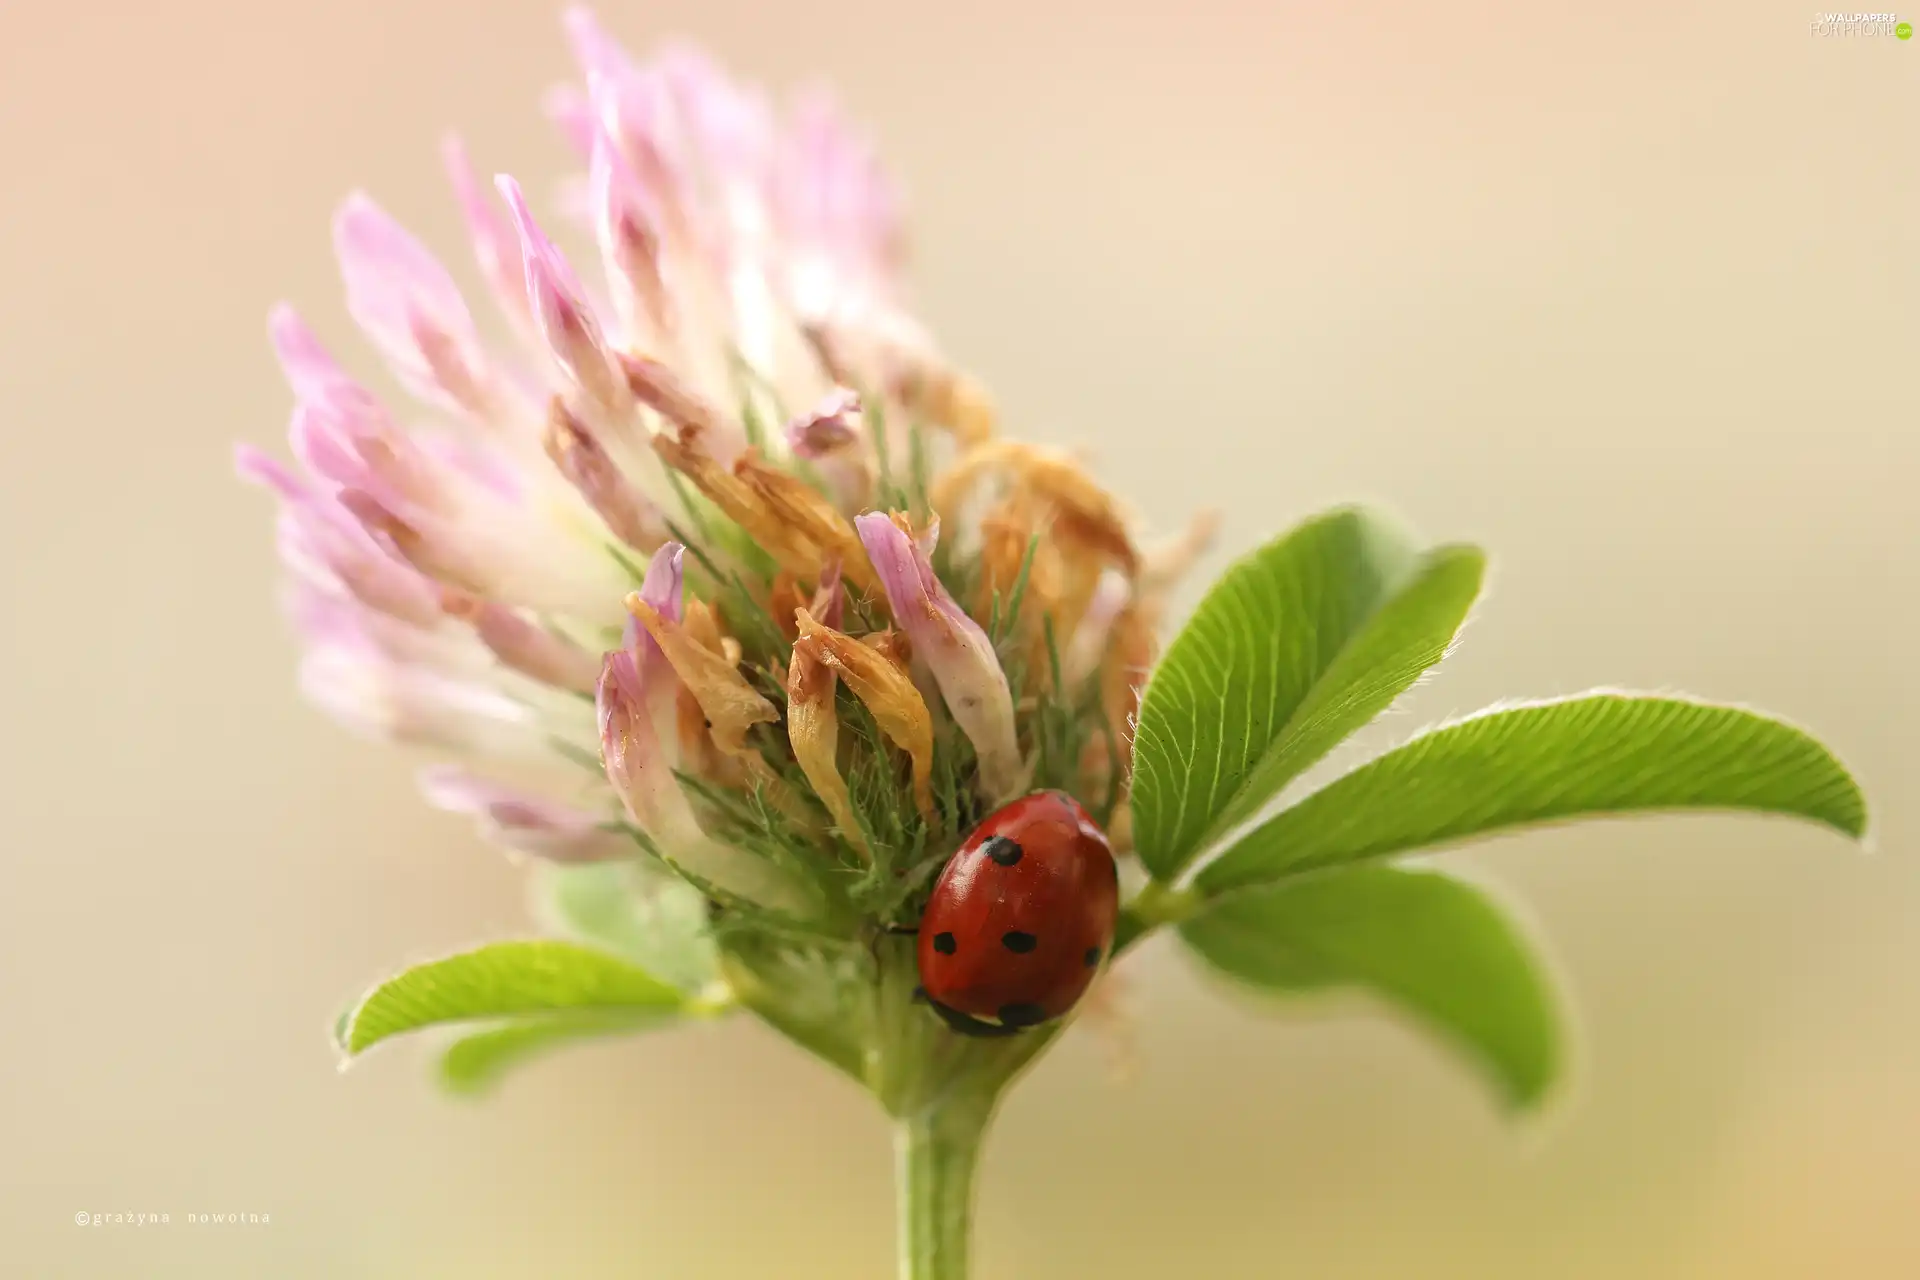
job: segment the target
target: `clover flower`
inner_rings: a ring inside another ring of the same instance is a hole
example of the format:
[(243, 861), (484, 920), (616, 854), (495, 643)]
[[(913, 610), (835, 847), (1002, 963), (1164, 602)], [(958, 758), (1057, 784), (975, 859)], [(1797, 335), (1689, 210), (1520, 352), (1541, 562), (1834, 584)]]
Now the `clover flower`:
[[(534, 839), (437, 770), (422, 785), (435, 804), (478, 812), (489, 838), (546, 857), (658, 857), (722, 902), (799, 927), (874, 914), (874, 886), (898, 894), (898, 846), (876, 847), (876, 829), (931, 853), (951, 846), (983, 812), (1029, 785), (1067, 788), (1109, 816), (1122, 806), (1130, 698), (1151, 653), (1131, 619), (1156, 610), (1172, 575), (1142, 579), (1135, 537), (1105, 493), (1069, 458), (1000, 440), (984, 392), (944, 358), (902, 303), (900, 200), (868, 148), (823, 99), (807, 97), (786, 118), (685, 48), (635, 63), (581, 10), (567, 20), (587, 86), (555, 98), (589, 169), (586, 207), (560, 226), (597, 247), (598, 271), (576, 270), (507, 176), (491, 200), (456, 139), (444, 149), (480, 271), (518, 347), (492, 348), (446, 268), (365, 193), (348, 197), (334, 223), (349, 311), (404, 388), (437, 416), (412, 427), (346, 374), (290, 307), (276, 308), (270, 330), (296, 402), (289, 434), (299, 471), (242, 446), (238, 467), (282, 500), (282, 548), (314, 698), (352, 726), (511, 767), (530, 758), (602, 762), (605, 776), (568, 778), (552, 802), (629, 820), (628, 841)], [(803, 691), (799, 722), (786, 715), (790, 685)], [(596, 725), (576, 696), (597, 696)], [(1081, 698), (1090, 678), (1110, 696)]]
[[(866, 143), (819, 95), (782, 112), (686, 47), (635, 62), (581, 9), (565, 19), (585, 84), (554, 91), (548, 106), (586, 171), (551, 217), (509, 176), (483, 183), (456, 139), (443, 155), (504, 343), (491, 341), (441, 261), (364, 193), (347, 197), (333, 236), (351, 317), (428, 418), (402, 415), (346, 373), (291, 307), (273, 309), (269, 334), (292, 393), (291, 466), (241, 445), (236, 467), (279, 501), (278, 542), (307, 695), (353, 729), (457, 757), (421, 773), (424, 797), (541, 868), (543, 916), (574, 940), (502, 943), (411, 971), (373, 991), (341, 1026), (349, 1053), (419, 1025), (491, 1020), (444, 1059), (450, 1083), (479, 1083), (531, 1048), (744, 1008), (871, 1091), (901, 1123), (904, 1275), (962, 1275), (972, 1156), (999, 1095), (1060, 1026), (969, 1040), (917, 1003), (912, 933), (936, 876), (985, 816), (1034, 790), (1068, 792), (1150, 880), (1125, 906), (1115, 951), (1168, 924), (1210, 965), (1267, 989), (1363, 985), (1462, 1043), (1517, 1099), (1532, 1100), (1553, 1076), (1553, 1018), (1525, 952), (1488, 906), (1455, 880), (1378, 866), (1382, 856), (1507, 826), (1632, 807), (1723, 806), (1797, 813), (1857, 833), (1865, 817), (1849, 778), (1809, 738), (1752, 714), (1680, 701), (1599, 695), (1490, 713), (1419, 737), (1231, 841), (1281, 789), (1443, 657), (1480, 587), (1481, 559), (1470, 547), (1418, 551), (1397, 529), (1350, 510), (1312, 520), (1234, 567), (1154, 668), (1169, 593), (1213, 535), (1211, 516), (1155, 545), (1075, 458), (1004, 434), (985, 388), (945, 356), (905, 303), (901, 200)], [(1487, 1018), (1452, 990), (1482, 991)]]
[[(621, 909), (702, 917), (677, 946), (713, 958), (707, 969), (651, 949), (656, 968), (689, 975), (688, 989), (788, 1019), (796, 992), (850, 1009), (869, 997), (830, 969), (889, 930), (906, 930), (934, 872), (984, 814), (1028, 789), (1060, 788), (1123, 832), (1132, 717), (1166, 593), (1207, 540), (1209, 520), (1145, 554), (1118, 505), (1069, 456), (1003, 439), (985, 389), (950, 362), (904, 306), (900, 198), (864, 141), (817, 95), (784, 114), (685, 47), (636, 63), (581, 9), (566, 18), (586, 84), (554, 92), (551, 105), (587, 169), (550, 233), (515, 179), (479, 180), (458, 138), (443, 151), (476, 263), (509, 342), (491, 343), (444, 265), (366, 194), (350, 194), (335, 216), (334, 240), (351, 317), (427, 416), (419, 425), (348, 375), (290, 306), (275, 307), (268, 328), (293, 396), (290, 466), (242, 445), (237, 469), (278, 497), (290, 611), (303, 643), (302, 687), (349, 727), (462, 757), (420, 774), (429, 803), (474, 817), (488, 840), (546, 865), (546, 891), (577, 894), (590, 863), (622, 863)], [(556, 236), (599, 261), (577, 269)]]

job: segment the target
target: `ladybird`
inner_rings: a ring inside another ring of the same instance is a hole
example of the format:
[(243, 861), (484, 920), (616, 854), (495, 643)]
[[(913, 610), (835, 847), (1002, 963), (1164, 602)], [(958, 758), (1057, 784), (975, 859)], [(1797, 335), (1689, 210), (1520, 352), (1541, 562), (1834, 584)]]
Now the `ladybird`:
[(918, 930), (917, 963), (924, 996), (954, 1029), (977, 1035), (1009, 1034), (1063, 1016), (1083, 995), (1110, 951), (1117, 921), (1119, 889), (1115, 862), (1106, 836), (1079, 803), (1061, 791), (1041, 791), (1015, 800), (987, 817), (953, 855), (934, 886)]

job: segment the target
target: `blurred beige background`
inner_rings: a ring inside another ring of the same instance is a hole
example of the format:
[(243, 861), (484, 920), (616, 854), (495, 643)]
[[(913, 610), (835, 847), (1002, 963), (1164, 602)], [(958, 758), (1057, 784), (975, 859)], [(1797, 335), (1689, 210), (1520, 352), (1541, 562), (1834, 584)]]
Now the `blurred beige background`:
[[(1504, 696), (1616, 683), (1743, 699), (1815, 725), (1857, 767), (1877, 804), (1875, 856), (1799, 827), (1726, 819), (1592, 827), (1507, 839), (1460, 859), (1507, 884), (1547, 939), (1581, 1014), (1581, 1077), (1547, 1121), (1514, 1129), (1454, 1062), (1387, 1020), (1273, 1021), (1229, 1005), (1160, 944), (1129, 966), (1137, 1070), (1116, 1084), (1098, 1040), (1080, 1033), (1016, 1094), (987, 1158), (981, 1276), (1900, 1278), (1920, 1274), (1920, 861), (1913, 856), (1920, 459), (1917, 42), (1814, 40), (1802, 5), (1371, 5), (1336, 16), (1250, 0), (967, 2), (652, 0), (601, 8), (636, 47), (681, 32), (779, 86), (823, 73), (878, 132), (915, 198), (920, 301), (936, 328), (1032, 433), (1094, 444), (1104, 474), (1165, 528), (1203, 501), (1230, 512), (1222, 557), (1328, 501), (1375, 497), (1437, 536), (1482, 539), (1498, 556), (1496, 587), (1459, 655), (1384, 732)], [(399, 755), (354, 741), (297, 702), (273, 589), (269, 503), (228, 478), (231, 437), (277, 446), (288, 402), (263, 340), (265, 306), (287, 296), (350, 348), (326, 236), (333, 201), (363, 183), (472, 281), (434, 150), (443, 127), (460, 125), (481, 162), (545, 184), (566, 162), (535, 101), (569, 67), (553, 6), (418, 0), (174, 0), (166, 4), (0, 4), (0, 528), (4, 528), (5, 834), (0, 899), (0, 1272), (17, 1277), (884, 1277), (890, 1264), (887, 1134), (860, 1096), (747, 1023), (575, 1053), (523, 1074), (485, 1107), (438, 1097), (413, 1046), (337, 1075), (325, 1031), (341, 1002), (400, 961), (526, 927), (518, 876), (462, 826), (417, 804)], [(170, 1228), (76, 1228), (78, 1210), (171, 1212)], [(269, 1212), (266, 1227), (187, 1227), (185, 1212)]]

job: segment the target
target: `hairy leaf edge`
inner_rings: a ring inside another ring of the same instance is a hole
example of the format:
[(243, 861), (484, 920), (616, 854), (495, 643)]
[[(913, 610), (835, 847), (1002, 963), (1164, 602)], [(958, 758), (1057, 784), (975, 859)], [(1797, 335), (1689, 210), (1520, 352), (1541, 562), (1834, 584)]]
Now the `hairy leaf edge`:
[[(1235, 848), (1239, 839), (1376, 762), (1435, 734), (1497, 714), (1603, 697), (1637, 701), (1670, 701), (1744, 713), (1779, 725), (1800, 735), (1826, 756), (1844, 780), (1858, 820), (1845, 825), (1809, 815), (1775, 812), (1773, 816), (1796, 818), (1843, 834), (1869, 853), (1877, 852), (1866, 796), (1855, 773), (1825, 741), (1796, 720), (1746, 704), (1691, 693), (1598, 686), (1574, 693), (1499, 700), (1470, 712), (1437, 721), (1360, 761), (1284, 807), (1266, 813), (1229, 833), (1235, 839), (1219, 841), (1207, 856), (1188, 864), (1178, 888), (1199, 891), (1208, 902), (1245, 889), (1259, 887), (1326, 869), (1318, 865), (1251, 885), (1233, 885), (1207, 893), (1198, 882), (1205, 872)], [(1767, 813), (1733, 806), (1662, 806), (1568, 815), (1564, 817), (1511, 824), (1432, 844), (1422, 844), (1365, 858), (1358, 861), (1423, 857), (1464, 847), (1480, 840), (1598, 820), (1612, 821), (1686, 813)]]
[[(630, 968), (669, 990), (678, 991), (673, 985), (654, 977), (631, 960), (609, 949), (570, 938), (537, 937), (498, 939), (412, 961), (372, 985), (336, 1018), (333, 1029), (334, 1046), (340, 1057), (339, 1067), (343, 1071), (369, 1050), (387, 1041), (432, 1029), (504, 1022), (520, 1017), (539, 1017), (539, 1012), (506, 1013), (486, 1012), (429, 1022), (383, 1034), (375, 1039), (357, 1043), (355, 1038), (360, 1018), (372, 1001), (389, 988), (422, 968), (465, 958), (499, 946), (521, 944), (549, 944), (585, 952)], [(716, 999), (694, 1000), (679, 992), (681, 1012), (701, 1010), (717, 1013), (731, 1002)], [(635, 1010), (650, 1006), (624, 1004), (563, 1006), (567, 1010), (600, 1011)], [(676, 1007), (664, 1003), (655, 1007), (665, 1010)]]

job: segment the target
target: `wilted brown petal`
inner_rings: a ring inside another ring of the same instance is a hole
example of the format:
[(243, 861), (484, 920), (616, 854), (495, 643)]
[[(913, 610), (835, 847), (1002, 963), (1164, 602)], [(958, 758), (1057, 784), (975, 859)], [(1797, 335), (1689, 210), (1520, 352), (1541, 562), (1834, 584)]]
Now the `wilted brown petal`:
[(797, 614), (801, 637), (795, 648), (796, 660), (803, 649), (844, 679), (855, 696), (866, 706), (885, 735), (911, 758), (915, 804), (923, 817), (931, 823), (934, 817), (931, 793), (932, 722), (925, 702), (908, 677), (886, 656), (850, 636), (818, 623), (805, 609)]
[(818, 658), (813, 645), (803, 645), (795, 648), (786, 683), (788, 698), (787, 725), (794, 756), (817, 796), (825, 805), (842, 836), (871, 861), (871, 853), (856, 818), (845, 779), (837, 764), (838, 726), (835, 698), (836, 677), (832, 668)]
[(930, 504), (935, 511), (948, 518), (952, 518), (961, 504), (965, 502), (976, 485), (987, 476), (1012, 466), (1011, 450), (1018, 448), (1018, 442), (1007, 440), (988, 441), (963, 451), (948, 464), (932, 482), (928, 495)]
[(1128, 536), (1125, 518), (1117, 502), (1086, 473), (1075, 459), (1021, 441), (998, 438), (968, 449), (936, 480), (929, 498), (936, 511), (949, 516), (980, 480), (990, 474), (1005, 473), (1052, 508), (1056, 537), (1100, 554), (1130, 574), (1138, 569), (1138, 554)]
[(724, 464), (736, 456), (746, 441), (742, 429), (721, 409), (704, 398), (665, 363), (643, 356), (621, 353), (615, 357), (634, 396), (665, 419), (675, 430), (664, 433), (686, 447)]
[(856, 336), (840, 326), (816, 321), (803, 326), (803, 333), (830, 379), (843, 386), (874, 386), (876, 378), (909, 413), (951, 433), (964, 446), (972, 446), (993, 436), (997, 414), (989, 393), (979, 381), (948, 364), (917, 332), (872, 330)]
[(841, 579), (841, 563), (836, 556), (829, 561), (819, 578), (814, 596), (808, 607), (810, 613), (819, 621), (830, 627), (838, 628), (841, 624), (846, 594)]
[(727, 655), (724, 641), (728, 638), (717, 614), (708, 602), (695, 597), (688, 600), (685, 609), (684, 625), (688, 635), (705, 649), (723, 657)]
[(1131, 541), (1119, 504), (1073, 460), (1028, 447), (1024, 452), (1020, 479), (1053, 505), (1056, 511), (1056, 528), (1062, 540), (1099, 552), (1130, 575), (1138, 570), (1138, 554)]
[(860, 641), (887, 659), (904, 674), (909, 674), (912, 654), (910, 642), (906, 634), (890, 628), (884, 631), (859, 637)]
[(990, 395), (979, 381), (925, 353), (910, 353), (902, 366), (897, 384), (899, 397), (911, 413), (921, 417), (948, 431), (964, 446), (972, 446), (990, 439), (994, 432), (997, 413)]
[(760, 509), (771, 513), (789, 533), (818, 549), (816, 562), (809, 567), (815, 576), (824, 568), (827, 556), (839, 557), (845, 577), (862, 590), (871, 589), (876, 580), (862, 545), (850, 522), (828, 498), (799, 478), (767, 463), (751, 448), (733, 463), (733, 476), (754, 496)]
[[(1001, 500), (983, 518), (980, 525), (979, 578), (973, 613), (979, 619), (992, 615), (994, 601), (997, 596), (1005, 610), (1026, 560), (1035, 532), (1028, 503), (1017, 492)], [(1033, 574), (1040, 567), (1036, 564), (1028, 572), (1028, 591), (1033, 589)]]
[(684, 767), (688, 772), (729, 785), (738, 783), (739, 770), (729, 757), (720, 756), (715, 748), (708, 730), (706, 716), (698, 700), (685, 685), (681, 684), (675, 689), (676, 734), (680, 747)]
[(798, 629), (794, 616), (797, 610), (807, 605), (810, 597), (801, 590), (797, 577), (789, 571), (782, 570), (775, 575), (770, 591), (768, 610), (785, 639), (790, 643), (798, 637)]
[(750, 685), (733, 664), (695, 639), (683, 624), (665, 618), (636, 593), (628, 596), (625, 605), (653, 638), (684, 685), (692, 692), (710, 725), (715, 744), (729, 755), (740, 756), (747, 752), (745, 737), (753, 725), (778, 721), (778, 711)]
[(1099, 588), (1105, 566), (1103, 557), (1075, 554), (1072, 543), (1062, 543), (1061, 569), (1059, 586), (1051, 608), (1056, 636), (1063, 644), (1078, 631)]
[(816, 576), (825, 560), (825, 553), (765, 502), (760, 494), (695, 444), (669, 433), (653, 436), (653, 447), (664, 462), (682, 475), (786, 569), (804, 577)]
[[(753, 689), (738, 669), (742, 651), (737, 641), (724, 633), (717, 614), (707, 602), (690, 598), (685, 607), (685, 622), (677, 623), (662, 617), (632, 596), (627, 606), (654, 637), (696, 706), (693, 714), (703, 720), (714, 751), (703, 749), (698, 753), (705, 766), (701, 771), (722, 784), (734, 787), (758, 785), (771, 805), (800, 824), (817, 823), (817, 817), (787, 783), (745, 739), (753, 724), (777, 722), (778, 713), (770, 702)], [(679, 724), (683, 743), (691, 730), (698, 739), (698, 728), (682, 703)]]

